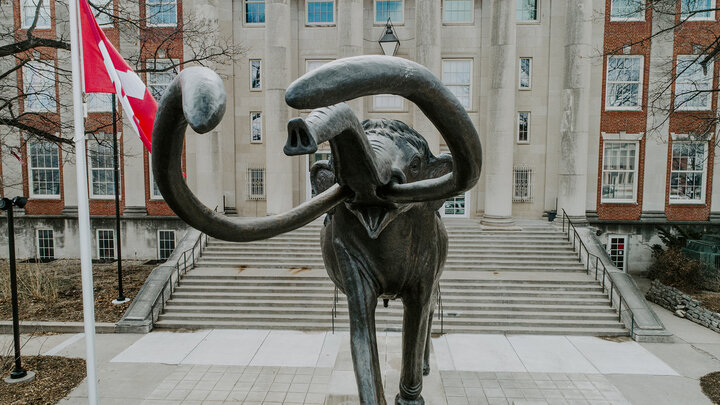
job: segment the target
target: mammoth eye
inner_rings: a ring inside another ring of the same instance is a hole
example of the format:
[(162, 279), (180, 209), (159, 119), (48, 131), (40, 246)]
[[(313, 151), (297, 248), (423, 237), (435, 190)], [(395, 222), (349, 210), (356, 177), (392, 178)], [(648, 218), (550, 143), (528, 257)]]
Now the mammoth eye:
[(409, 167), (409, 169), (412, 174), (416, 174), (419, 172), (420, 168), (420, 159), (417, 157), (416, 157), (410, 162)]

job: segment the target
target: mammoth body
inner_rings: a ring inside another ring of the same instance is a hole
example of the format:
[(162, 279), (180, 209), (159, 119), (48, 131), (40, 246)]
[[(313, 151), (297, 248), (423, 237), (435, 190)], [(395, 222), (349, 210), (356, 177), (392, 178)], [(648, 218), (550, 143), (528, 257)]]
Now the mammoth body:
[[(444, 200), (467, 190), (476, 183), (480, 173), (481, 151), (479, 136), (462, 106), (451, 92), (426, 68), (401, 58), (377, 56), (363, 56), (337, 60), (307, 74), (293, 83), (286, 92), (286, 102), (295, 109), (315, 109), (305, 119), (297, 118), (288, 122), (288, 139), (283, 151), (290, 156), (316, 153), (319, 144), (329, 142), (332, 153), (331, 162), (319, 161), (311, 169), (311, 182), (318, 195), (285, 213), (259, 218), (228, 218), (205, 207), (188, 188), (182, 175), (181, 160), (186, 125), (203, 134), (215, 127), (225, 112), (225, 94), (221, 79), (207, 68), (189, 68), (180, 73), (166, 91), (160, 103), (153, 131), (153, 173), (163, 197), (176, 214), (193, 227), (219, 239), (242, 242), (268, 238), (298, 228), (327, 213), (321, 235), (322, 255), (330, 278), (347, 297), (350, 316), (351, 349), (360, 400), (363, 404), (385, 404), (376, 340), (375, 314), (378, 298), (391, 299), (400, 298), (404, 309), (401, 377), (395, 404), (422, 404), (422, 377), (429, 372), (428, 359), (431, 322), (440, 275), (447, 255), (448, 237), (438, 213)], [(423, 137), (400, 121), (370, 120), (360, 123), (345, 101), (363, 96), (386, 93), (400, 95), (415, 103), (437, 128), (449, 147), (451, 155), (434, 156)]]

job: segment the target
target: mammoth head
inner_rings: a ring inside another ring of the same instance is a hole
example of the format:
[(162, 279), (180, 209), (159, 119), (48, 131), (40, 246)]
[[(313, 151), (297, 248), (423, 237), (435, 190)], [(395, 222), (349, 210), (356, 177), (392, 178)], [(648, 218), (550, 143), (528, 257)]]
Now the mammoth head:
[[(371, 237), (376, 237), (393, 218), (413, 203), (429, 202), (430, 206), (440, 205), (443, 200), (465, 191), (476, 183), (480, 173), (481, 149), (479, 137), (464, 108), (452, 93), (426, 68), (405, 59), (381, 56), (361, 56), (337, 60), (310, 72), (294, 82), (286, 91), (286, 103), (296, 109), (316, 109), (305, 120), (297, 118), (288, 123), (288, 140), (284, 150), (287, 155), (315, 153), (318, 144), (330, 141), (333, 159), (332, 165), (320, 164), (312, 168), (312, 181), (321, 194), (285, 213), (261, 218), (230, 219), (212, 211), (199, 202), (184, 182), (180, 165), (184, 134), (188, 123), (197, 132), (207, 132), (218, 124), (225, 110), (225, 95), (220, 77), (207, 68), (187, 68), (171, 84), (160, 102), (153, 132), (153, 174), (161, 193), (174, 212), (193, 227), (220, 239), (238, 241), (265, 239), (302, 226), (344, 202), (365, 226)], [(386, 93), (400, 95), (415, 103), (438, 129), (450, 149), (451, 155), (433, 156), (423, 138), (401, 121), (369, 120), (361, 124), (344, 101), (364, 96)]]

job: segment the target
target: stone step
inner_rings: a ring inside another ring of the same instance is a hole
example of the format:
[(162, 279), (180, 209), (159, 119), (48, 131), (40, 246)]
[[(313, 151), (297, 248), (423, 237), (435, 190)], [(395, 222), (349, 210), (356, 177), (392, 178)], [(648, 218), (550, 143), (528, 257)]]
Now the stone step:
[[(246, 251), (245, 249), (223, 250), (206, 249), (203, 253), (201, 257), (210, 258), (218, 258), (231, 257), (240, 259), (251, 258), (265, 258), (272, 259), (276, 258), (264, 251), (259, 250), (253, 251)], [(524, 254), (514, 256), (509, 260), (516, 261), (571, 261), (579, 264), (578, 256), (576, 254), (569, 252), (565, 254), (552, 253), (552, 254), (546, 252), (538, 254), (532, 254), (525, 252)], [(476, 252), (467, 251), (463, 252), (449, 252), (447, 260), (459, 260), (463, 259), (468, 260), (508, 261), (508, 253), (500, 254), (497, 252)], [(298, 251), (291, 254), (292, 258), (321, 258), (321, 251)]]
[[(565, 244), (538, 246), (530, 246), (526, 247), (511, 245), (488, 245), (466, 246), (457, 246), (450, 244), (448, 251), (450, 255), (456, 254), (473, 253), (503, 253), (512, 252), (520, 254), (537, 255), (544, 255), (550, 253), (577, 255), (576, 251)], [(284, 253), (314, 254), (320, 252), (320, 243), (313, 245), (290, 245), (278, 244), (272, 245), (250, 244), (226, 245), (208, 245), (203, 252), (250, 252), (273, 253), (277, 252)]]
[[(528, 264), (491, 264), (479, 262), (480, 263), (455, 263), (451, 262), (445, 264), (444, 269), (455, 271), (536, 271), (556, 272), (560, 271), (571, 272), (585, 272), (585, 267), (579, 264), (554, 265), (553, 263), (543, 264), (532, 263)], [(317, 261), (303, 260), (283, 262), (273, 261), (269, 262), (226, 260), (220, 260), (201, 258), (198, 262), (199, 266), (210, 267), (237, 268), (241, 266), (245, 268), (288, 268), (292, 267), (299, 268), (304, 266), (313, 269), (324, 269), (324, 264), (321, 260)]]
[[(575, 257), (569, 256), (534, 258), (519, 257), (509, 259), (505, 256), (471, 256), (461, 257), (449, 255), (444, 263), (447, 265), (468, 265), (473, 266), (477, 264), (488, 266), (521, 265), (527, 265), (541, 267), (546, 267), (548, 266), (557, 267), (561, 265), (576, 266), (581, 266), (579, 260)], [(288, 264), (302, 263), (313, 264), (323, 264), (324, 262), (320, 254), (312, 255), (290, 255), (293, 257), (273, 257), (260, 254), (222, 253), (212, 252), (210, 253), (205, 253), (201, 256), (201, 260), (205, 262), (227, 261), (242, 262)]]

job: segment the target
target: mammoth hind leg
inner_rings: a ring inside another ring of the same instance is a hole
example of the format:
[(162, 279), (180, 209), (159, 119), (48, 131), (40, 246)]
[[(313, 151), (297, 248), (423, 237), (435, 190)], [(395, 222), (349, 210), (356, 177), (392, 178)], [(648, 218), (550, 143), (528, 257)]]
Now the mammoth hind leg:
[(425, 403), (421, 395), (426, 342), (428, 338), (429, 319), (432, 306), (430, 297), (419, 297), (410, 295), (410, 298), (403, 297), (404, 312), (402, 342), (402, 366), (399, 389), (400, 391), (395, 400), (396, 405), (421, 405)]
[(432, 304), (428, 318), (427, 334), (424, 352), (423, 365), (423, 375), (426, 376), (430, 374), (430, 360), (429, 362), (430, 357), (431, 343), (432, 323), (434, 314), (434, 310), (435, 306)]

